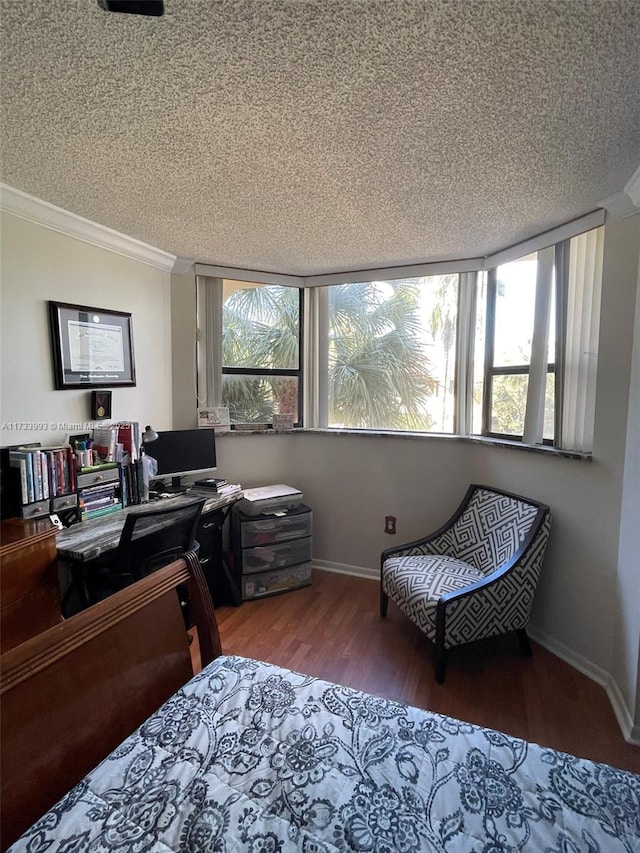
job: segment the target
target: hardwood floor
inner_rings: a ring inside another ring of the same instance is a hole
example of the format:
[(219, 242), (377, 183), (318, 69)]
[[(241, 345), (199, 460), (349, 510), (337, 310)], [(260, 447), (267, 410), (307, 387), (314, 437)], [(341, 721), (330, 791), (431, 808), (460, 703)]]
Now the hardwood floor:
[(543, 745), (640, 773), (640, 748), (629, 745), (624, 740), (604, 689), (534, 642), (532, 658), (522, 657), (515, 634), (461, 647), (450, 652), (445, 684), (437, 685), (433, 673), (433, 647), (391, 601), (386, 620), (378, 615), (378, 582), (315, 570), (311, 587), (243, 604), (239, 607), (223, 606), (216, 609), (224, 653), (256, 658), (399, 701), (503, 731)]

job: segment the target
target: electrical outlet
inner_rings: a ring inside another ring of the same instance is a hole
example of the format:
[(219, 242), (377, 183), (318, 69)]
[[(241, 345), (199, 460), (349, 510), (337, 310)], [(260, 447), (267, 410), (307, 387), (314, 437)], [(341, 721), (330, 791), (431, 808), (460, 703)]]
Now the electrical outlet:
[(396, 534), (396, 517), (389, 515), (385, 517), (385, 533), (390, 534)]

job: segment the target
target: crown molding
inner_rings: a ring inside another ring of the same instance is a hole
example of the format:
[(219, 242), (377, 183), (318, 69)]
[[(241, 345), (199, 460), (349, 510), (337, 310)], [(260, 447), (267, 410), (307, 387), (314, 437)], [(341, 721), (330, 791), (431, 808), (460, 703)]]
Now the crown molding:
[(630, 198), (637, 208), (640, 208), (640, 166), (638, 168), (624, 188), (624, 191)]
[(194, 266), (195, 262), (195, 258), (189, 258), (177, 256), (175, 260), (174, 265), (172, 269), (172, 273), (176, 275), (181, 275), (185, 274)]
[(2, 183), (0, 187), (0, 210), (14, 216), (88, 243), (131, 258), (169, 272), (173, 270), (176, 260), (176, 256), (70, 212)]
[(635, 215), (640, 212), (640, 166), (625, 186), (623, 190), (608, 197), (599, 202), (599, 206), (606, 209), (609, 213), (617, 218), (624, 219)]

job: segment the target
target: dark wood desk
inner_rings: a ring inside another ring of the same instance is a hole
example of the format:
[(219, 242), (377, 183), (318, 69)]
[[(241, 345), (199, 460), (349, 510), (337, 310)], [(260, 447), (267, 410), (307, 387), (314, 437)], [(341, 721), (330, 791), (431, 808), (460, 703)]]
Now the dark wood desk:
[(0, 529), (0, 585), (2, 600), (0, 615), (0, 641), (3, 652), (38, 634), (62, 620), (56, 556), (55, 535), (57, 531), (48, 518), (40, 520), (28, 520), (15, 518), (2, 521)]
[(72, 587), (66, 592), (62, 611), (73, 588), (79, 595), (82, 606), (87, 606), (89, 602), (85, 581), (86, 573), (91, 571), (91, 562), (117, 548), (127, 514), (148, 509), (161, 503), (162, 507), (188, 503), (197, 498), (206, 498), (196, 536), (200, 545), (199, 558), (214, 601), (240, 605), (242, 599), (239, 585), (223, 559), (222, 532), (225, 520), (232, 505), (243, 496), (242, 489), (229, 495), (218, 496), (207, 490), (192, 489), (185, 493), (146, 504), (132, 506), (100, 518), (75, 524), (58, 533), (56, 542), (58, 558), (68, 564), (72, 574)]

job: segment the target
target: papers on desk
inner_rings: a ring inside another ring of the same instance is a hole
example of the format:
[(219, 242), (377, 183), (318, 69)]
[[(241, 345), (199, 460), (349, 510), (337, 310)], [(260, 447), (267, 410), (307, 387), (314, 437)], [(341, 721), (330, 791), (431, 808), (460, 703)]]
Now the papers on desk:
[(238, 484), (228, 484), (216, 490), (195, 485), (188, 490), (187, 494), (196, 495), (207, 498), (211, 500), (220, 499), (238, 494), (238, 495), (242, 494), (242, 486)]

